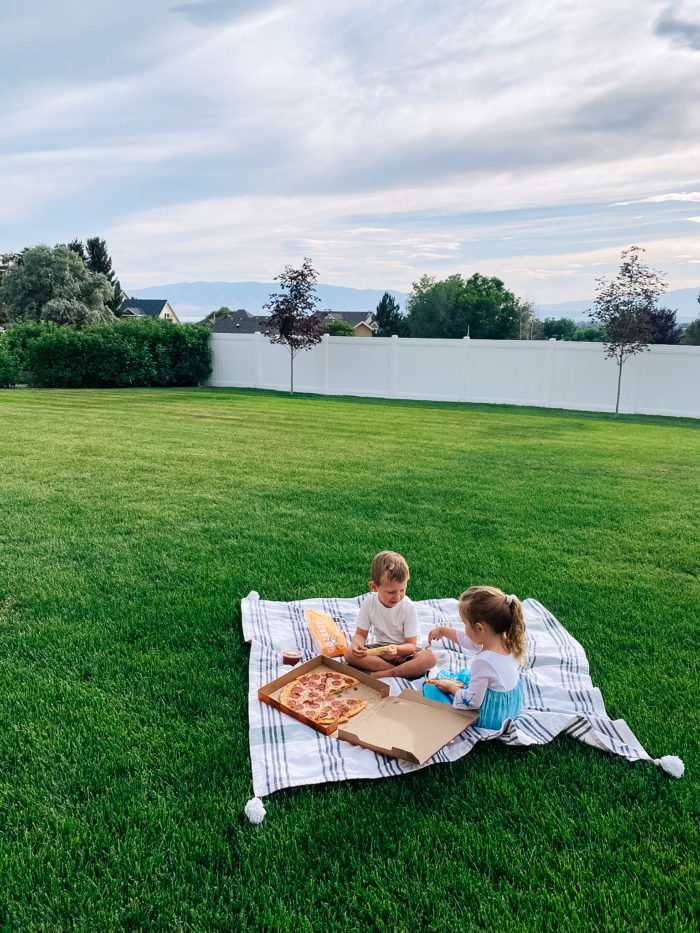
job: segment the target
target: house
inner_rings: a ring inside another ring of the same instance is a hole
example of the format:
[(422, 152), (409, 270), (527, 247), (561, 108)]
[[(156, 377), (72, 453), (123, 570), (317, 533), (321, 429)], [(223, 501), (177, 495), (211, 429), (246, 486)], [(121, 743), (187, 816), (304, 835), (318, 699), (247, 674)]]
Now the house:
[[(234, 333), (251, 334), (256, 332), (265, 333), (269, 326), (269, 316), (255, 316), (242, 309), (211, 314), (197, 324), (210, 327), (212, 333)], [(326, 312), (324, 320), (328, 322), (335, 320), (343, 320), (349, 323), (354, 329), (356, 336), (373, 336), (378, 328), (374, 318), (374, 312)]]
[(256, 332), (265, 333), (270, 316), (254, 316), (242, 309), (232, 311), (225, 311), (219, 314), (218, 312), (198, 322), (196, 324), (210, 327), (212, 333), (238, 333), (251, 334)]
[(365, 312), (328, 312), (325, 319), (329, 321), (336, 320), (343, 320), (350, 324), (353, 328), (355, 332), (355, 336), (362, 336), (369, 337), (374, 336), (378, 328), (374, 318), (374, 312), (369, 311)]
[(155, 319), (167, 319), (179, 324), (181, 323), (169, 302), (161, 299), (148, 299), (126, 298), (121, 305), (120, 314), (121, 317), (149, 317)]

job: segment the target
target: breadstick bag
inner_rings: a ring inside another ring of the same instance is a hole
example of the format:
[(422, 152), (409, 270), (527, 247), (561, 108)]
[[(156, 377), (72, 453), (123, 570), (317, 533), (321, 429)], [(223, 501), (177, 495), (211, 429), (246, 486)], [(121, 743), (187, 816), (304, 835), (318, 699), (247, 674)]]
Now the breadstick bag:
[(312, 610), (305, 610), (304, 614), (309, 624), (310, 631), (322, 654), (327, 657), (337, 657), (343, 655), (347, 647), (347, 642), (345, 636), (335, 621), (330, 615)]

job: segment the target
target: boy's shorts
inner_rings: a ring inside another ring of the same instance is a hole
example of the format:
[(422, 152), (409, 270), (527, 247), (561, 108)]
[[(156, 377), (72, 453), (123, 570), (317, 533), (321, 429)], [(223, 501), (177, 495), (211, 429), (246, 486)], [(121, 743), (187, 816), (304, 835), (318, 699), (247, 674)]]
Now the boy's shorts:
[[(406, 662), (414, 658), (418, 652), (417, 648), (414, 652), (409, 655), (396, 655), (390, 658), (380, 656), (382, 660), (393, 666), (397, 666)], [(375, 643), (366, 645), (367, 648), (375, 648), (382, 646), (379, 644)]]

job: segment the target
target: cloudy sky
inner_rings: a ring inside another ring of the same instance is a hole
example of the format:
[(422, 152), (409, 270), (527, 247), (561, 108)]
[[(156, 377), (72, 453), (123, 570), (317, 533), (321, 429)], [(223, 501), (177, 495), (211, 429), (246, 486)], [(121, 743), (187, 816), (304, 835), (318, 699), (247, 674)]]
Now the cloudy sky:
[(517, 294), (540, 303), (590, 298), (596, 277), (614, 273), (620, 250), (634, 243), (646, 248), (645, 261), (667, 274), (670, 289), (700, 286), (700, 3), (696, 0), (430, 0), (100, 0), (0, 1), (1, 171), (0, 252), (98, 235), (104, 237), (125, 290), (181, 281), (271, 281), (284, 265), (310, 256), (324, 284), (405, 290), (424, 273), (441, 278), (455, 272), (497, 275)]

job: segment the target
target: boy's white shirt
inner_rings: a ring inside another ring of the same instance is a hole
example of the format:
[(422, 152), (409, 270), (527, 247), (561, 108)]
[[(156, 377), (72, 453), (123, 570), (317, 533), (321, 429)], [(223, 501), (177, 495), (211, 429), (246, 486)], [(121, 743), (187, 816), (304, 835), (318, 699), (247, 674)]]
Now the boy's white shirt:
[(371, 633), (371, 639), (368, 633), (367, 641), (375, 642), (380, 645), (385, 644), (403, 644), (407, 638), (416, 637), (420, 634), (420, 626), (417, 610), (411, 599), (405, 595), (395, 607), (386, 607), (380, 601), (377, 593), (373, 592), (362, 602), (357, 621), (357, 628)]

